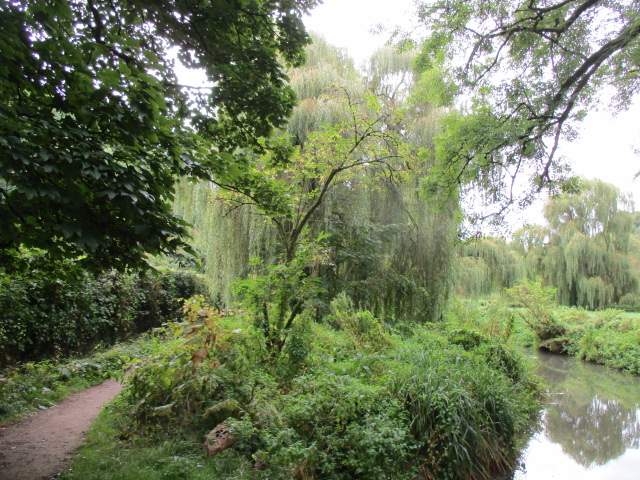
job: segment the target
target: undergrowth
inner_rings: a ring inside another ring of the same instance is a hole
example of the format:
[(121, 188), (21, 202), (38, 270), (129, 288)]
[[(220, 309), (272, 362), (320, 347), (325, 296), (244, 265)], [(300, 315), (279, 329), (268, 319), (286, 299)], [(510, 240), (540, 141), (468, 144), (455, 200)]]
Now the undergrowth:
[[(402, 336), (390, 332), (371, 313), (357, 311), (344, 299), (338, 300), (326, 325), (313, 322), (304, 314), (279, 355), (275, 356), (249, 318), (220, 315), (197, 298), (187, 303), (187, 323), (174, 327), (173, 338), (163, 350), (153, 352), (129, 377), (120, 400), (99, 420), (66, 479), (190, 478), (315, 479), (492, 479), (512, 470), (539, 412), (539, 389), (518, 355), (481, 333), (472, 329), (423, 327), (405, 328)], [(233, 440), (230, 447), (210, 458), (203, 457), (202, 440), (208, 431), (223, 424)]]

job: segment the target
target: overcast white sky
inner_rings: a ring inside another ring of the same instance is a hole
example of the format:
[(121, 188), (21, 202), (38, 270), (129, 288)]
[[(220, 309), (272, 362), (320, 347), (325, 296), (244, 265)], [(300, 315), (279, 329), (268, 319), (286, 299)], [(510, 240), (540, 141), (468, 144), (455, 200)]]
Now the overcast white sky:
[[(605, 107), (590, 113), (582, 125), (580, 138), (571, 143), (567, 143), (561, 146), (561, 153), (570, 161), (575, 173), (590, 178), (598, 178), (616, 185), (622, 190), (633, 194), (636, 205), (636, 209), (640, 209), (640, 179), (634, 181), (634, 174), (640, 170), (640, 154), (634, 153), (634, 148), (640, 149), (640, 101), (636, 101), (630, 109), (616, 116), (609, 112)], [(323, 4), (315, 9), (305, 20), (308, 30), (319, 34), (332, 44), (345, 49), (354, 59), (357, 66), (361, 66), (376, 49), (383, 45), (387, 37), (372, 33), (372, 27), (382, 24), (392, 29), (395, 25), (407, 29), (415, 28), (414, 0), (324, 0)], [(536, 204), (522, 217), (524, 221), (541, 221), (541, 204)]]

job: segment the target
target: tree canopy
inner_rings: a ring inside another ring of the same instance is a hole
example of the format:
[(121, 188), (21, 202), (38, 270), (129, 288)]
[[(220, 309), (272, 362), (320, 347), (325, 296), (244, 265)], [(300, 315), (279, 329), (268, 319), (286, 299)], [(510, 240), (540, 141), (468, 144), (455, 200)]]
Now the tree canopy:
[[(183, 244), (184, 224), (171, 213), (174, 181), (178, 175), (221, 176), (242, 166), (234, 157), (237, 149), (265, 149), (260, 139), (285, 120), (294, 104), (294, 95), (288, 84), (283, 64), (300, 64), (308, 40), (300, 16), (317, 2), (313, 0), (154, 1), (134, 0), (119, 2), (92, 0), (84, 2), (56, 0), (46, 1), (18, 0), (0, 4), (0, 223), (0, 250), (4, 255), (21, 245), (44, 248), (54, 255), (70, 257), (85, 255), (97, 266), (120, 265), (140, 262), (144, 252), (168, 252)], [(174, 71), (175, 55), (188, 67), (205, 70), (210, 87), (192, 88), (179, 85)], [(195, 130), (208, 137), (215, 146), (206, 159), (195, 160), (191, 136)]]
[(503, 240), (488, 238), (467, 241), (459, 253), (457, 261), (459, 276), (454, 283), (458, 291), (466, 295), (487, 294), (512, 285), (522, 280), (539, 278), (557, 291), (557, 301), (563, 304), (592, 309), (599, 309), (615, 306), (633, 308), (637, 305), (640, 281), (636, 268), (640, 259), (635, 222), (638, 217), (630, 197), (622, 193), (613, 185), (597, 180), (576, 179), (571, 190), (552, 196), (547, 202), (544, 209), (546, 225), (527, 225), (514, 232), (510, 243), (506, 244)]
[[(420, 18), (429, 29), (429, 36), (423, 45), (421, 64), (425, 66), (442, 65), (462, 102), (467, 104), (464, 116), (456, 115), (447, 128), (448, 135), (442, 139), (442, 158), (449, 181), (472, 182), (483, 187), (488, 202), (500, 204), (499, 212), (515, 201), (527, 202), (544, 186), (553, 187), (567, 173), (556, 153), (561, 139), (574, 139), (576, 123), (600, 97), (605, 85), (614, 88), (616, 107), (625, 108), (640, 87), (640, 4), (636, 1), (561, 0), (499, 1), (434, 0), (420, 3)], [(517, 179), (526, 174), (530, 180), (528, 190)]]
[(578, 192), (560, 195), (550, 200), (545, 208), (545, 216), (549, 224), (550, 244), (542, 265), (545, 277), (557, 288), (560, 302), (595, 309), (618, 303), (626, 295), (637, 291), (638, 281), (629, 264), (629, 249), (634, 217), (631, 200), (613, 186), (597, 180), (585, 181)]

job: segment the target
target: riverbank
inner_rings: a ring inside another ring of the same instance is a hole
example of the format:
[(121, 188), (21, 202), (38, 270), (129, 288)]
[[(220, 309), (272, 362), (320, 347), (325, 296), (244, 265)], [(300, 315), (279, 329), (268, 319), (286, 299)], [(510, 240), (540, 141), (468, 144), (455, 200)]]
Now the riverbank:
[(640, 375), (640, 313), (615, 310), (606, 310), (595, 312), (588, 312), (577, 309), (559, 309), (558, 314), (559, 321), (566, 327), (566, 333), (560, 340), (565, 341), (564, 353), (577, 357), (583, 360), (613, 368), (635, 375)]
[(448, 313), (448, 322), (483, 332), (517, 348), (538, 348), (548, 352), (572, 356), (585, 361), (601, 365), (635, 375), (640, 375), (640, 312), (629, 312), (613, 309), (589, 311), (580, 308), (559, 306), (539, 301), (529, 307), (513, 306), (513, 299), (508, 299), (501, 296), (496, 296), (484, 299), (455, 299)]

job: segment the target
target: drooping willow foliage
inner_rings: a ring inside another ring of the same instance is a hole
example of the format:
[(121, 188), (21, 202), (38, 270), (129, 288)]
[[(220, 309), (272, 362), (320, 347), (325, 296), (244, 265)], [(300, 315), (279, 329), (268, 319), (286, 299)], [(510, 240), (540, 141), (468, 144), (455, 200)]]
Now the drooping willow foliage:
[(504, 239), (496, 238), (480, 238), (466, 241), (460, 246), (455, 264), (454, 284), (456, 293), (466, 296), (483, 296), (502, 289), (511, 287), (526, 275), (525, 267), (522, 256), (514, 249), (512, 244), (508, 244)]
[(334, 245), (334, 270), (326, 273), (331, 296), (345, 290), (360, 307), (369, 309), (379, 316), (389, 320), (403, 318), (422, 320), (439, 318), (449, 292), (454, 244), (460, 219), (456, 195), (444, 203), (432, 201), (422, 184), (431, 164), (430, 148), (437, 128), (438, 110), (428, 102), (411, 102), (411, 93), (415, 88), (415, 77), (412, 67), (415, 54), (412, 50), (387, 47), (373, 54), (367, 72), (368, 85), (391, 103), (403, 105), (403, 113), (395, 128), (402, 129), (404, 140), (411, 150), (413, 161), (410, 172), (401, 179), (391, 178), (383, 182), (365, 178), (356, 184), (342, 185), (336, 188), (323, 213), (323, 228), (332, 234)]
[(619, 303), (622, 297), (638, 289), (637, 273), (630, 268), (629, 252), (635, 217), (631, 200), (612, 185), (596, 180), (584, 181), (580, 191), (553, 197), (545, 207), (545, 216), (549, 224), (549, 245), (546, 249), (542, 266), (546, 280), (558, 289), (559, 302), (595, 309)]
[[(307, 51), (307, 64), (290, 72), (290, 79), (299, 101), (286, 128), (296, 144), (304, 146), (310, 133), (343, 119), (349, 112), (337, 102), (331, 92), (345, 90), (352, 102), (367, 102), (363, 93), (367, 87), (395, 105), (405, 103), (391, 127), (402, 133), (411, 161), (410, 167), (397, 174), (390, 171), (386, 177), (370, 168), (335, 184), (309, 224), (312, 235), (325, 231), (331, 261), (315, 273), (321, 277), (326, 293), (323, 304), (344, 290), (358, 306), (369, 309), (387, 320), (406, 318), (423, 320), (439, 318), (449, 290), (453, 249), (459, 219), (456, 194), (448, 202), (433, 203), (423, 187), (423, 178), (429, 170), (433, 135), (437, 127), (438, 110), (427, 103), (405, 102), (413, 82), (412, 53), (407, 51), (383, 51), (373, 57), (368, 76), (360, 74), (343, 52), (316, 38)], [(231, 284), (249, 273), (252, 256), (271, 261), (278, 255), (276, 235), (270, 223), (251, 206), (231, 206), (219, 200), (219, 189), (204, 183), (195, 185), (184, 182), (177, 189), (176, 212), (193, 225), (193, 246), (203, 255), (205, 272), (213, 293), (228, 305), (233, 299)], [(316, 313), (322, 314), (323, 307), (319, 306)]]
[(221, 302), (228, 305), (232, 300), (232, 284), (234, 280), (245, 275), (249, 272), (252, 258), (268, 259), (274, 255), (276, 242), (275, 234), (268, 221), (253, 209), (248, 207), (236, 208), (231, 207), (220, 200), (218, 188), (206, 182), (194, 183), (183, 179), (176, 187), (176, 199), (174, 203), (175, 212), (191, 225), (191, 244), (202, 258), (204, 271), (212, 296)]
[(581, 180), (576, 191), (561, 194), (550, 199), (545, 207), (546, 226), (528, 225), (514, 232), (511, 242), (488, 238), (466, 242), (459, 251), (456, 261), (455, 291), (466, 296), (485, 295), (510, 286), (522, 278), (542, 278), (546, 284), (557, 288), (559, 303), (591, 309), (598, 309), (614, 306), (633, 308), (640, 306), (640, 240), (638, 222), (640, 218), (628, 196), (622, 194), (614, 186), (598, 180)]
[(422, 320), (439, 318), (449, 292), (453, 246), (457, 229), (456, 211), (432, 207), (418, 187), (416, 178), (399, 185), (389, 181), (377, 185), (363, 184), (353, 188), (342, 187), (335, 191), (323, 214), (323, 228), (331, 234), (333, 268), (325, 273), (331, 296), (345, 290), (359, 307), (371, 309), (376, 315), (389, 320), (403, 318)]

